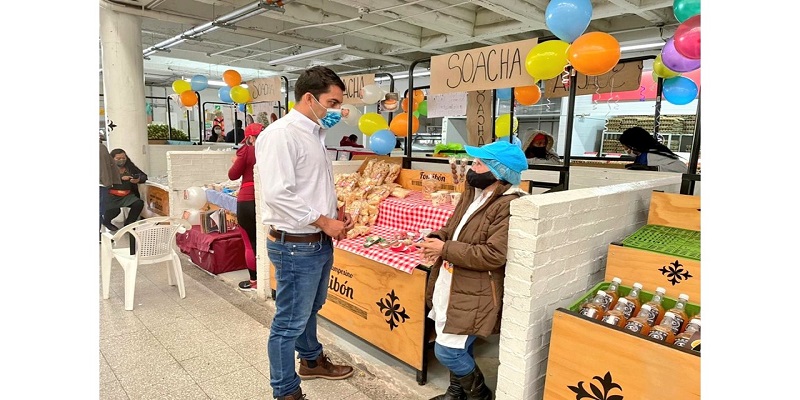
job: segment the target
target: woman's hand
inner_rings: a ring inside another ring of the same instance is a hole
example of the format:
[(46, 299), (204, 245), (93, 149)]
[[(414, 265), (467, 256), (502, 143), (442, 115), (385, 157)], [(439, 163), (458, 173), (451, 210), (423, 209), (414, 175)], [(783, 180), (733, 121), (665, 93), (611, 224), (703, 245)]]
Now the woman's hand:
[(124, 175), (120, 177), (122, 181), (127, 181), (132, 180), (132, 177), (128, 175)]
[(425, 258), (430, 260), (434, 260), (441, 256), (442, 251), (444, 242), (438, 239), (434, 238), (426, 238), (423, 242), (418, 244)]

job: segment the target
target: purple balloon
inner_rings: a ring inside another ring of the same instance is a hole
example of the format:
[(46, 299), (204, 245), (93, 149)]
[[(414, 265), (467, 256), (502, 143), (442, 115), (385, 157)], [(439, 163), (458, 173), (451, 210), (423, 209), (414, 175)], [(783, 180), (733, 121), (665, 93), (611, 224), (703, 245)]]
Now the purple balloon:
[(676, 50), (674, 44), (674, 39), (670, 38), (663, 47), (661, 54), (663, 64), (669, 69), (673, 71), (683, 73), (692, 71), (700, 68), (701, 64), (700, 59), (693, 60), (685, 57)]

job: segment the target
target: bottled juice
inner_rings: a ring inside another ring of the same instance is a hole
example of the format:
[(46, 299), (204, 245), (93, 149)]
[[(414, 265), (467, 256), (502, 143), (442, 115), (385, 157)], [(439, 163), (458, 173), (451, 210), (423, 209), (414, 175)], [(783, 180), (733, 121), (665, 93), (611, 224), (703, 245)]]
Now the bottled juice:
[(642, 289), (642, 284), (637, 282), (633, 284), (632, 288), (628, 295), (624, 298), (628, 301), (624, 310), (623, 310), (626, 320), (632, 318), (634, 314), (638, 312), (641, 306), (641, 300), (639, 296)]
[(619, 277), (614, 277), (608, 287), (603, 291), (606, 293), (605, 297), (603, 301), (603, 312), (614, 308), (620, 296), (618, 291), (619, 285), (623, 282)]
[(651, 306), (647, 304), (643, 304), (638, 314), (634, 317), (628, 320), (624, 327), (626, 330), (643, 335), (647, 335), (650, 331), (652, 326), (648, 320), (651, 310)]
[(620, 298), (614, 308), (605, 312), (601, 320), (603, 322), (607, 323), (611, 325), (615, 325), (621, 328), (625, 326), (627, 319), (624, 314), (624, 310), (626, 310), (629, 306), (629, 301), (624, 298)]
[(689, 298), (688, 294), (680, 294), (677, 302), (674, 307), (669, 310), (668, 311), (673, 313), (675, 317), (672, 323), (672, 331), (675, 336), (684, 330), (689, 318), (685, 309), (687, 303)]
[(650, 313), (648, 319), (650, 326), (654, 326), (659, 324), (663, 318), (664, 311), (663, 301), (666, 290), (662, 287), (657, 287), (655, 293), (653, 297), (647, 304), (651, 306)]
[(595, 296), (591, 300), (584, 303), (580, 308), (579, 313), (585, 316), (599, 320), (603, 317), (605, 310), (603, 306), (604, 300), (607, 296), (606, 292), (602, 290), (598, 290)]
[(671, 344), (674, 342), (675, 336), (672, 330), (673, 325), (673, 321), (675, 318), (675, 314), (667, 310), (664, 315), (661, 324), (652, 327), (652, 328), (648, 334), (648, 337), (652, 338)]
[(700, 320), (693, 318), (687, 325), (685, 330), (676, 336), (675, 339), (674, 344), (679, 347), (684, 347), (691, 348), (691, 344), (689, 342), (691, 338), (694, 333), (700, 330)]

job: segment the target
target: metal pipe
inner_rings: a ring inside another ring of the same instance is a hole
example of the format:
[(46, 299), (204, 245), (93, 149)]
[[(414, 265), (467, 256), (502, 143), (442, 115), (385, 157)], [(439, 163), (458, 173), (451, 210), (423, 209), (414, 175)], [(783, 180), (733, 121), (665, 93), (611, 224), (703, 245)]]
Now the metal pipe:
[(560, 185), (564, 191), (569, 189), (569, 172), (573, 131), (575, 100), (577, 88), (577, 72), (573, 67), (569, 66), (570, 84), (568, 101), (567, 118), (565, 141), (564, 160), (564, 165), (565, 169), (560, 172)]
[[(288, 78), (282, 75), (281, 76), (282, 81), (283, 79), (284, 84), (285, 94), (284, 99), (285, 97), (285, 103), (287, 107), (287, 112), (288, 114), (289, 90), (289, 83)], [(279, 109), (279, 115), (280, 113), (280, 107)]]
[(509, 133), (508, 138), (509, 136), (509, 143), (513, 143), (514, 124), (515, 106), (515, 97), (513, 88), (511, 88), (510, 109), (510, 114)]
[[(394, 87), (395, 83), (393, 75), (387, 72), (377, 72), (373, 74), (376, 76), (384, 76), (389, 78), (390, 82), (390, 86), (389, 91), (390, 93), (394, 93)], [(389, 112), (389, 122), (391, 122), (394, 113), (393, 112)]]

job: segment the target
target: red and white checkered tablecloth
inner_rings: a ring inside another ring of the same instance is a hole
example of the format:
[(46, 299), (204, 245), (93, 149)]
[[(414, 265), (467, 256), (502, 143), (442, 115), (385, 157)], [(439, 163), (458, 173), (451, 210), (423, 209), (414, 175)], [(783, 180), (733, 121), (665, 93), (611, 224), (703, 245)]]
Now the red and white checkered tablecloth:
[[(356, 238), (341, 240), (336, 244), (336, 248), (342, 249), (369, 259), (389, 266), (407, 273), (411, 274), (420, 263), (419, 255), (417, 251), (409, 253), (394, 252), (389, 248), (382, 248), (377, 243), (367, 248), (364, 247), (366, 236), (361, 236)], [(396, 231), (383, 227), (374, 225), (367, 236), (377, 235), (383, 237), (390, 237)]]

